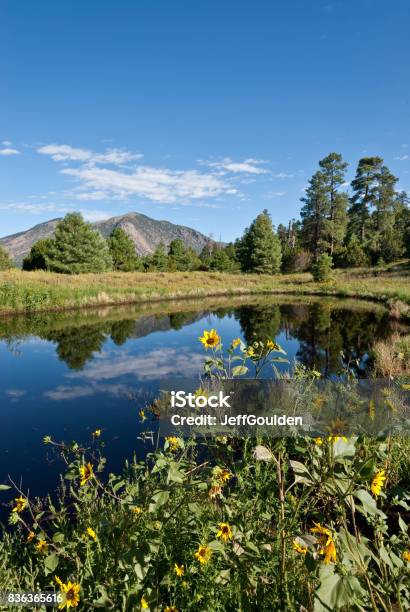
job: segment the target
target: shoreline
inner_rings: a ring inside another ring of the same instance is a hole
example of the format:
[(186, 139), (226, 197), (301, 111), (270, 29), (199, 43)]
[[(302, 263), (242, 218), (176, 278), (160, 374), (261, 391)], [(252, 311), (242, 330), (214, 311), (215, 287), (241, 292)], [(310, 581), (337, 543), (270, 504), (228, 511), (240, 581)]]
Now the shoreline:
[(333, 281), (323, 284), (313, 282), (309, 273), (276, 276), (234, 275), (214, 272), (140, 273), (109, 273), (102, 275), (90, 274), (74, 276), (66, 276), (44, 272), (29, 272), (13, 271), (0, 273), (0, 317), (6, 317), (21, 314), (73, 311), (98, 307), (146, 304), (167, 301), (249, 296), (256, 295), (266, 296), (281, 295), (344, 298), (370, 301), (384, 305), (389, 310), (394, 318), (410, 318), (410, 274), (407, 270), (381, 271), (370, 269), (355, 269), (346, 271), (337, 270)]

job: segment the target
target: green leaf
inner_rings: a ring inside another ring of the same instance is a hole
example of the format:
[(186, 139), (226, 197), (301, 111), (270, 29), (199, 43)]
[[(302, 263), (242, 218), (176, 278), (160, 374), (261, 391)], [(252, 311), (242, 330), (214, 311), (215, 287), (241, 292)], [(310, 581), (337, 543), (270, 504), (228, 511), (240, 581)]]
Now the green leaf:
[(218, 540), (212, 540), (208, 545), (208, 546), (212, 551), (217, 552), (222, 552), (226, 549), (224, 549), (224, 545)]
[(57, 568), (59, 561), (59, 557), (54, 552), (46, 557), (44, 563), (45, 569), (45, 573), (46, 575), (52, 572)]
[(305, 465), (298, 461), (290, 460), (290, 464), (295, 474), (295, 482), (307, 484), (313, 484), (313, 480), (309, 471)]
[(398, 520), (399, 526), (401, 531), (405, 534), (407, 534), (408, 528), (407, 524), (405, 523), (399, 513)]
[(8, 490), (12, 488), (11, 487), (7, 485), (4, 485), (0, 484), (0, 491), (4, 490)]
[(371, 458), (364, 462), (359, 466), (358, 475), (359, 473), (360, 478), (367, 480), (372, 476), (375, 470), (375, 464), (376, 462), (374, 458)]
[(356, 438), (351, 438), (346, 441), (341, 438), (333, 444), (333, 455), (335, 459), (351, 457), (355, 455), (356, 450), (355, 446)]
[(245, 374), (248, 372), (248, 368), (245, 366), (236, 366), (232, 368), (232, 375), (235, 376), (240, 376)]
[(167, 480), (168, 483), (172, 481), (172, 482), (183, 483), (185, 474), (178, 469), (178, 465), (174, 461), (170, 466), (168, 473)]
[(58, 532), (56, 533), (55, 533), (52, 539), (54, 543), (61, 543), (64, 541), (65, 537), (63, 533), (59, 532)]
[(363, 596), (365, 593), (358, 580), (355, 576), (349, 575), (342, 576), (334, 572), (334, 568), (327, 566), (322, 566), (319, 572), (320, 586), (316, 592), (315, 606), (314, 609), (317, 612), (324, 610), (338, 610), (357, 602), (359, 597)]
[(149, 512), (153, 512), (155, 511), (160, 507), (164, 505), (168, 502), (170, 494), (169, 491), (157, 491), (152, 497), (151, 502), (149, 505)]
[(379, 553), (380, 557), (387, 566), (391, 569), (393, 569), (393, 565), (389, 555), (385, 547), (381, 546), (379, 549)]
[(378, 509), (375, 499), (369, 494), (370, 493), (362, 488), (354, 493), (355, 497), (360, 500), (362, 506), (358, 506), (358, 509), (362, 508), (365, 514), (376, 515), (386, 518), (386, 515), (382, 511)]

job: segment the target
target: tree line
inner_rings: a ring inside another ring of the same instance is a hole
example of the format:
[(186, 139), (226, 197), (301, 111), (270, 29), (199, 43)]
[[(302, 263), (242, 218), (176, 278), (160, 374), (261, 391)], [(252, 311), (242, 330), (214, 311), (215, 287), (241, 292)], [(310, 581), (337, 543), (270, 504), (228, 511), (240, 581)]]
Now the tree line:
[[(340, 154), (332, 152), (319, 162), (319, 168), (312, 176), (301, 200), (302, 206), (299, 220), (292, 219), (287, 226), (280, 224), (275, 230), (267, 209), (260, 213), (239, 239), (226, 245), (209, 240), (200, 253), (187, 246), (179, 239), (173, 240), (168, 247), (161, 243), (151, 255), (139, 256), (132, 241), (122, 228), (116, 226), (107, 240), (77, 213), (70, 213), (57, 225), (54, 238), (42, 239), (35, 243), (23, 263), (23, 270), (43, 269), (63, 273), (104, 272), (112, 270), (124, 271), (179, 271), (212, 270), (224, 272), (246, 272), (270, 274), (311, 270), (318, 279), (324, 279), (333, 267), (351, 267), (377, 265), (391, 262), (410, 256), (410, 217), (409, 198), (405, 191), (397, 192), (396, 185), (398, 180), (384, 163), (381, 157), (365, 157), (359, 160), (355, 175), (350, 185), (350, 197), (346, 190), (346, 174), (348, 165)], [(5, 250), (0, 248), (0, 269), (11, 267), (12, 262)]]

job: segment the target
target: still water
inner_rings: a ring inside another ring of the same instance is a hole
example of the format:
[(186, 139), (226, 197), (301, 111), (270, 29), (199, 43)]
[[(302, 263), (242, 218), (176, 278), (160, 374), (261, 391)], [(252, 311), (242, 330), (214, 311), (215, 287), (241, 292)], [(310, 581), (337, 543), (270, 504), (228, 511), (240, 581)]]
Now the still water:
[[(145, 306), (134, 306), (0, 319), (0, 483), (6, 483), (9, 475), (33, 495), (41, 495), (56, 486), (61, 464), (54, 461), (42, 439), (46, 434), (57, 440), (88, 442), (94, 429), (102, 429), (110, 471), (119, 471), (124, 459), (135, 453), (141, 457), (152, 449), (151, 443), (139, 437), (140, 425), (138, 412), (161, 387), (161, 381), (182, 378), (196, 377), (202, 370), (204, 351), (198, 340), (204, 329), (217, 328), (226, 346), (239, 335), (247, 342), (257, 339), (272, 338), (286, 350), (291, 366), (282, 365), (282, 370), (291, 367), (295, 360), (329, 375), (336, 373), (348, 362), (363, 377), (370, 364), (369, 350), (375, 340), (388, 337), (395, 329), (382, 307), (361, 302), (321, 299), (299, 302), (292, 298), (252, 298), (172, 302)], [(156, 422), (151, 422), (152, 430), (156, 430)]]

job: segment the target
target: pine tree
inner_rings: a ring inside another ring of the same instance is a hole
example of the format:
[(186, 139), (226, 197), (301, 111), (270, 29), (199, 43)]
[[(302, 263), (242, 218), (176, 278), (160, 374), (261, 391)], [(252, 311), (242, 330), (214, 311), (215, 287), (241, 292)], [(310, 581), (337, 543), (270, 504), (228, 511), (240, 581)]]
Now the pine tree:
[(164, 243), (160, 242), (157, 246), (151, 258), (151, 266), (154, 270), (161, 271), (167, 271), (168, 267), (168, 257)]
[(131, 239), (121, 227), (115, 227), (112, 231), (107, 241), (108, 243), (109, 250), (113, 263), (114, 270), (125, 271), (123, 272), (134, 271), (141, 269), (141, 259), (137, 256), (134, 243)]
[(311, 178), (305, 196), (300, 200), (305, 203), (301, 210), (302, 224), (302, 242), (304, 247), (312, 253), (314, 261), (317, 261), (321, 253), (325, 251), (329, 246), (328, 239), (329, 232), (327, 223), (330, 213), (330, 203), (328, 195), (328, 189), (324, 175), (321, 171), (317, 171)]
[(22, 268), (27, 271), (40, 269), (43, 270), (49, 270), (49, 255), (50, 251), (54, 244), (54, 240), (50, 238), (45, 238), (37, 241), (31, 248), (30, 252), (23, 260)]
[(216, 270), (222, 272), (228, 272), (232, 270), (232, 261), (224, 248), (220, 247), (217, 247), (213, 250), (209, 265), (210, 270)]
[(356, 234), (352, 234), (346, 247), (345, 252), (343, 259), (343, 264), (349, 267), (363, 267), (368, 266), (370, 262), (369, 258), (361, 244), (359, 239)]
[(333, 263), (332, 259), (330, 255), (326, 253), (322, 253), (312, 267), (312, 273), (313, 279), (317, 282), (326, 282), (332, 279), (332, 271)]
[(329, 251), (331, 256), (342, 247), (346, 232), (347, 220), (347, 212), (348, 198), (346, 193), (342, 193), (338, 191), (344, 182), (346, 170), (348, 165), (343, 159), (341, 154), (333, 152), (318, 162), (326, 185), (326, 190), (329, 201), (329, 207), (327, 229), (327, 241), (329, 245)]
[(250, 271), (261, 274), (274, 274), (280, 271), (281, 261), (282, 255), (280, 242), (278, 237), (274, 232), (270, 216), (267, 210), (258, 215), (244, 235), (242, 239), (243, 248), (239, 246), (239, 256), (244, 271)]
[(191, 257), (181, 239), (175, 239), (170, 243), (168, 252), (169, 258), (169, 266), (170, 270), (187, 271), (190, 269), (191, 263)]
[(98, 231), (94, 230), (90, 224), (84, 221), (80, 213), (69, 213), (58, 224), (55, 231), (55, 239), (51, 245), (48, 255), (49, 270), (56, 272), (74, 274), (89, 272), (104, 272), (112, 269), (112, 260), (107, 243)]
[(359, 160), (355, 178), (351, 183), (353, 191), (351, 199), (351, 206), (348, 212), (349, 219), (348, 228), (348, 234), (349, 238), (354, 234), (358, 237), (361, 244), (364, 244), (369, 232), (370, 226), (370, 206), (376, 202), (379, 185), (379, 176), (383, 163), (383, 159), (379, 157), (367, 157)]
[(4, 248), (0, 246), (0, 271), (3, 270), (7, 270), (13, 268), (14, 266), (13, 262), (8, 253)]

